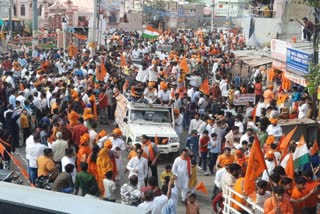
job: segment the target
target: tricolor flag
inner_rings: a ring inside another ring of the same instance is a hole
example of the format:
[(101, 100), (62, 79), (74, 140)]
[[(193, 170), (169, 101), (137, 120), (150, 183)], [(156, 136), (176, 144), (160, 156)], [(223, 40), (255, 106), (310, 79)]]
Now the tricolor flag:
[(293, 155), (294, 167), (296, 169), (297, 169), (303, 166), (308, 163), (309, 163), (309, 152), (304, 138), (303, 135), (302, 135), (298, 144)]
[(154, 39), (158, 37), (160, 34), (158, 31), (158, 30), (155, 29), (150, 26), (147, 26), (143, 33), (142, 32), (142, 37), (150, 39)]

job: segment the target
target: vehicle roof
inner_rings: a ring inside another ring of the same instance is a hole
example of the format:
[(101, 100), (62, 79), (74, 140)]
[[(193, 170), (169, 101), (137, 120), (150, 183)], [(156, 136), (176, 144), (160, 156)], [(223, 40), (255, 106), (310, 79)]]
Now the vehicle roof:
[(170, 106), (163, 106), (159, 104), (152, 104), (152, 106), (148, 104), (140, 103), (136, 103), (128, 102), (127, 107), (129, 109), (140, 109), (144, 110), (144, 109), (148, 110), (146, 109), (162, 110), (170, 109), (171, 111), (172, 107)]

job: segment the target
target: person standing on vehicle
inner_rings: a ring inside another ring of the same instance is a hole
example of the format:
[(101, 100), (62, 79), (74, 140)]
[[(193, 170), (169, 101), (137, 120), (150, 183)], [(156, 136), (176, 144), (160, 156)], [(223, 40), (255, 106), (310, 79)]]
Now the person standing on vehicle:
[[(150, 139), (148, 136), (144, 135), (142, 135), (142, 140), (141, 140), (143, 145), (142, 146), (143, 151), (147, 154), (148, 158), (148, 166), (149, 166), (151, 170), (152, 176), (157, 177), (158, 177), (157, 166), (157, 160), (160, 155), (160, 154), (159, 150), (157, 146), (153, 141), (152, 143)], [(157, 184), (158, 186), (158, 181)]]

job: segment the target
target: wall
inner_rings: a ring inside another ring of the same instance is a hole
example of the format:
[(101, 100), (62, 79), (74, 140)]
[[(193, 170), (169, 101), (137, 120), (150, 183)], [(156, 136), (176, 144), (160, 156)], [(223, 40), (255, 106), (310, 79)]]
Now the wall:
[(270, 44), (270, 40), (277, 37), (277, 34), (280, 30), (280, 25), (281, 21), (280, 19), (262, 18), (254, 18), (255, 22), (255, 39), (253, 36), (250, 40), (248, 37), (249, 36), (250, 22), (250, 18), (236, 18), (232, 21), (237, 25), (235, 26), (240, 26), (243, 28), (243, 32), (248, 45), (251, 46), (257, 46), (257, 44), (261, 45), (265, 45)]

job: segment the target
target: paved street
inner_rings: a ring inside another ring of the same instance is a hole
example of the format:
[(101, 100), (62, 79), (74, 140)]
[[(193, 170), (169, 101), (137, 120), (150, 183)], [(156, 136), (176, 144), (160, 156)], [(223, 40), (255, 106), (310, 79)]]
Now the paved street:
[[(211, 199), (211, 192), (213, 188), (213, 181), (214, 177), (212, 176), (204, 176), (202, 172), (199, 169), (197, 172), (198, 180), (198, 182), (204, 182), (208, 190), (209, 194), (210, 195), (205, 195), (201, 193), (196, 194), (198, 195), (198, 196), (197, 200), (201, 208), (201, 214), (208, 214), (212, 213), (211, 202), (210, 197)], [(160, 175), (162, 171), (164, 171), (166, 163), (167, 164), (173, 164), (173, 162), (169, 162), (169, 160), (167, 156), (164, 155), (160, 157), (158, 165), (158, 174)], [(21, 161), (26, 170), (27, 168), (27, 161), (25, 157), (25, 149), (24, 147), (22, 148), (18, 148), (16, 154), (15, 152), (15, 156)], [(178, 208), (177, 209), (177, 213), (180, 214), (185, 213), (185, 208), (181, 203), (179, 198)], [(124, 151), (122, 154), (123, 160), (123, 167), (125, 167), (127, 163), (127, 156), (128, 152)], [(181, 147), (183, 148), (186, 140), (187, 132), (182, 133), (181, 142)], [(125, 183), (127, 179), (128, 174), (125, 174), (125, 176), (121, 178), (121, 182), (120, 180), (121, 185)], [(113, 127), (107, 126), (109, 127), (99, 127), (99, 130), (103, 128), (107, 130), (109, 134), (111, 132)], [(117, 190), (117, 199), (118, 203), (121, 199), (120, 196), (119, 187)], [(22, 180), (24, 181), (23, 185), (28, 185), (29, 183), (21, 176)], [(11, 169), (14, 170), (18, 170), (12, 163), (11, 165)]]

